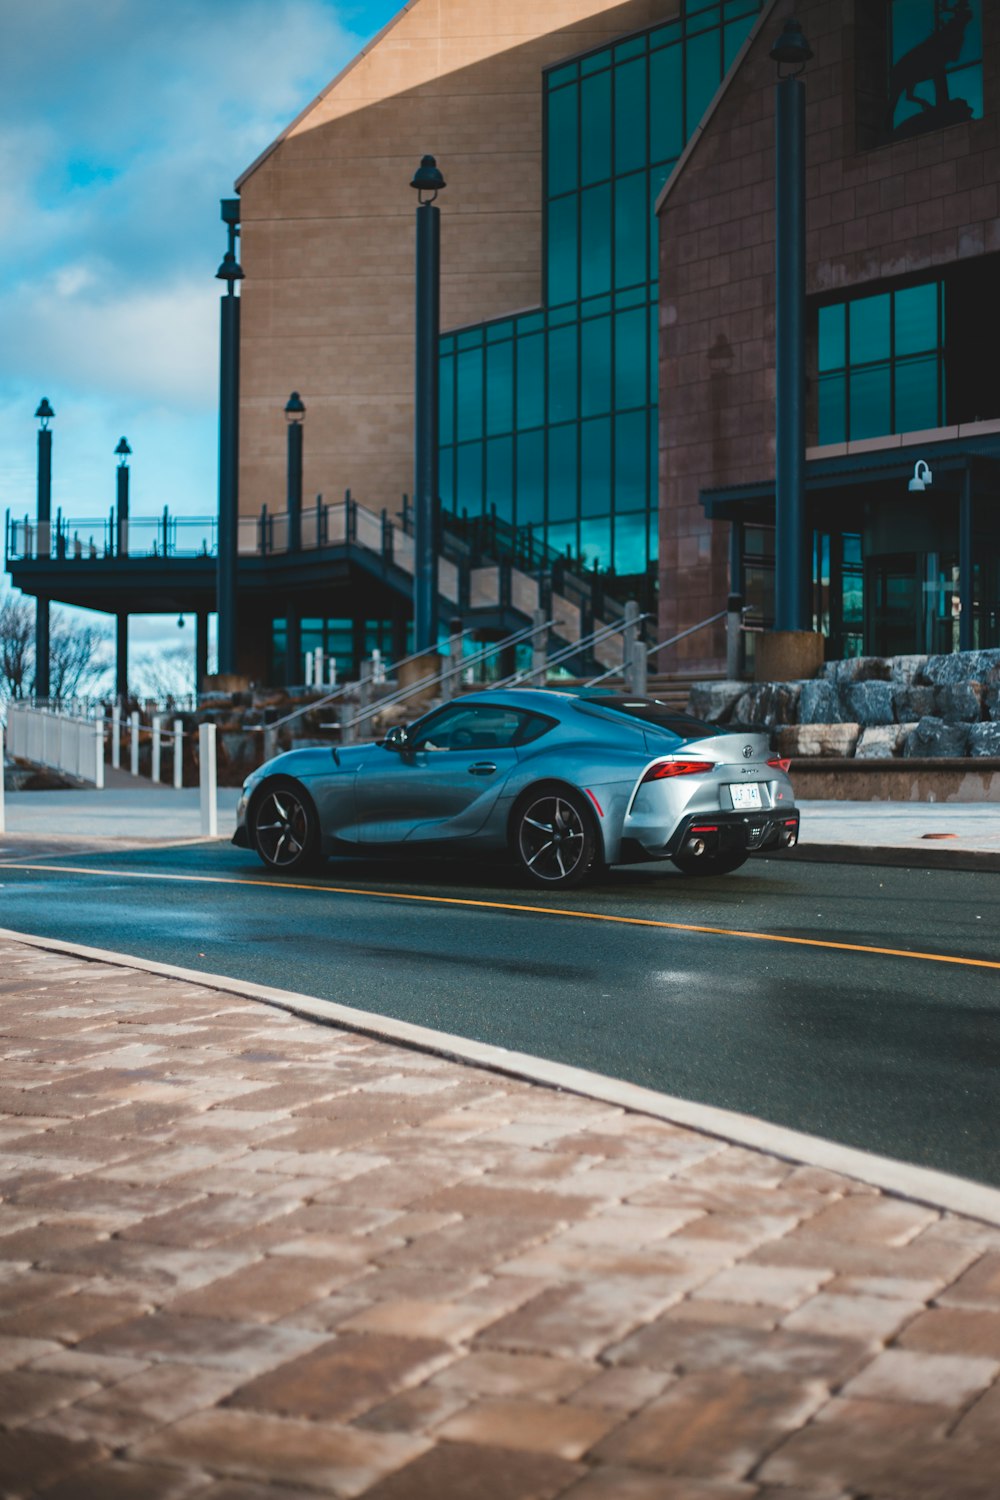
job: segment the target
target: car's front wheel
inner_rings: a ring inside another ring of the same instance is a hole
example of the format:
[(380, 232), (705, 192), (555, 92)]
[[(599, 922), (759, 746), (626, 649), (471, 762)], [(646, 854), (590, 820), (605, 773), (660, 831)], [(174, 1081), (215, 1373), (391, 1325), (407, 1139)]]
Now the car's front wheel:
[(672, 856), (672, 863), (686, 875), (703, 876), (718, 876), (732, 873), (746, 863), (748, 856), (745, 852), (731, 852), (727, 853), (706, 853), (699, 856), (681, 853)]
[(597, 855), (597, 835), (589, 808), (581, 795), (569, 788), (540, 788), (523, 797), (515, 812), (512, 843), (516, 859), (526, 878), (534, 885), (551, 889), (571, 888), (583, 883), (593, 866)]
[(314, 868), (319, 861), (320, 833), (318, 818), (310, 796), (291, 779), (267, 783), (251, 811), (251, 842), (262, 862), (271, 869), (285, 873), (296, 873)]

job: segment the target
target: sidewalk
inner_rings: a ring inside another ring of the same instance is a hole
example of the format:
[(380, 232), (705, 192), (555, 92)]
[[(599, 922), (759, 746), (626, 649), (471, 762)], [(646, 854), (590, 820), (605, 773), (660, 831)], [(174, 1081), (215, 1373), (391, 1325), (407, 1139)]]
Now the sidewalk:
[[(1000, 804), (932, 804), (803, 800), (801, 858), (867, 859), (889, 857), (904, 863), (958, 864), (1000, 870)], [(7, 831), (37, 837), (145, 840), (172, 840), (200, 836), (199, 794), (196, 787), (179, 791), (143, 782), (103, 790), (7, 793)], [(220, 835), (231, 836), (239, 794), (238, 788), (221, 788), (218, 793)]]
[(43, 950), (0, 938), (7, 1066), (0, 1096), (4, 1199), (0, 1216), (0, 1493), (57, 1500), (251, 1500), (364, 1495), (376, 1500), (742, 1500), (994, 1500), (1000, 1466), (1000, 1228), (894, 1197), (832, 1171), (800, 1165), (633, 1112), (310, 1021), (221, 989)]

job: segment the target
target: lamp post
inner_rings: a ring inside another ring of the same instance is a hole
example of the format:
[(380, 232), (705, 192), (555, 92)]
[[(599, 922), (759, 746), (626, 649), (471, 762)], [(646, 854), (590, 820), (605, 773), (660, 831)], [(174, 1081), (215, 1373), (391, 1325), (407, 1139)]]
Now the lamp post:
[(440, 283), (440, 212), (434, 201), (446, 184), (433, 156), (425, 155), (410, 184), (418, 193), (416, 240), (415, 472), (414, 503), (414, 649), (418, 654), (435, 650), (437, 640), (437, 559), (439, 492), (438, 448)]
[[(284, 410), (287, 426), (287, 546), (290, 553), (301, 551), (301, 524), (303, 477), (303, 428), (306, 411), (305, 405), (297, 391), (292, 391)], [(291, 686), (300, 680), (298, 675), (301, 662), (301, 629), (299, 605), (295, 599), (289, 598), (286, 608), (286, 685)]]
[[(130, 471), (127, 461), (132, 451), (124, 435), (114, 450), (119, 461), (116, 476), (116, 508), (117, 554), (120, 558), (127, 557), (129, 549), (129, 523), (130, 501), (129, 491)], [(128, 610), (116, 614), (116, 696), (123, 713), (128, 699), (127, 667), (128, 657)]]
[(130, 473), (128, 459), (133, 451), (123, 435), (115, 449), (115, 454), (119, 461), (116, 478), (117, 553), (120, 557), (129, 555)]
[[(52, 437), (49, 425), (55, 414), (47, 398), (43, 397), (34, 415), (39, 422), (37, 470), (37, 557), (48, 558), (51, 554), (51, 483)], [(36, 599), (35, 662), (35, 694), (38, 699), (47, 700), (50, 692), (50, 629), (49, 598), (39, 594)]]
[(234, 288), (245, 275), (236, 257), (236, 240), (239, 233), (240, 199), (222, 199), (221, 216), (228, 230), (228, 248), (215, 277), (226, 283), (226, 290), (220, 301), (220, 393), (219, 492), (217, 559), (218, 673), (228, 674), (236, 671), (238, 519), (238, 442), (240, 326), (240, 301)]
[(806, 281), (805, 190), (805, 87), (799, 75), (813, 55), (798, 20), (790, 19), (769, 53), (779, 69), (776, 96), (776, 381), (775, 631), (796, 632), (806, 630), (807, 592), (804, 509), (805, 447), (805, 285)]
[(303, 479), (303, 430), (306, 408), (298, 392), (293, 390), (284, 409), (287, 426), (287, 547), (290, 552), (301, 551), (301, 522)]

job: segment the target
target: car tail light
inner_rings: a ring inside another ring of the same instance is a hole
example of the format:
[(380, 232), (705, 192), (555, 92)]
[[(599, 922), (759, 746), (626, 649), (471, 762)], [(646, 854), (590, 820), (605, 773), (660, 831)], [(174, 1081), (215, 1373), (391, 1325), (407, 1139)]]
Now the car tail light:
[(715, 764), (711, 762), (687, 760), (672, 760), (658, 763), (650, 767), (643, 776), (641, 784), (684, 775), (688, 775), (711, 771), (715, 769)]
[(772, 758), (767, 761), (768, 766), (778, 769), (783, 773), (787, 774), (791, 765), (791, 760), (787, 758)]

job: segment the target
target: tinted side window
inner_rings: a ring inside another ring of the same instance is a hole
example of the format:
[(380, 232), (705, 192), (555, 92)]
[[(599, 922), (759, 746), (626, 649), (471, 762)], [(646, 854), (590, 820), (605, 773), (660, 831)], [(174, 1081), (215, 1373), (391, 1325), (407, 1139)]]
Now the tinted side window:
[(411, 742), (412, 748), (430, 751), (465, 750), (488, 750), (508, 748), (520, 742), (519, 735), (529, 715), (501, 705), (459, 705), (452, 705), (427, 719), (415, 728)]

